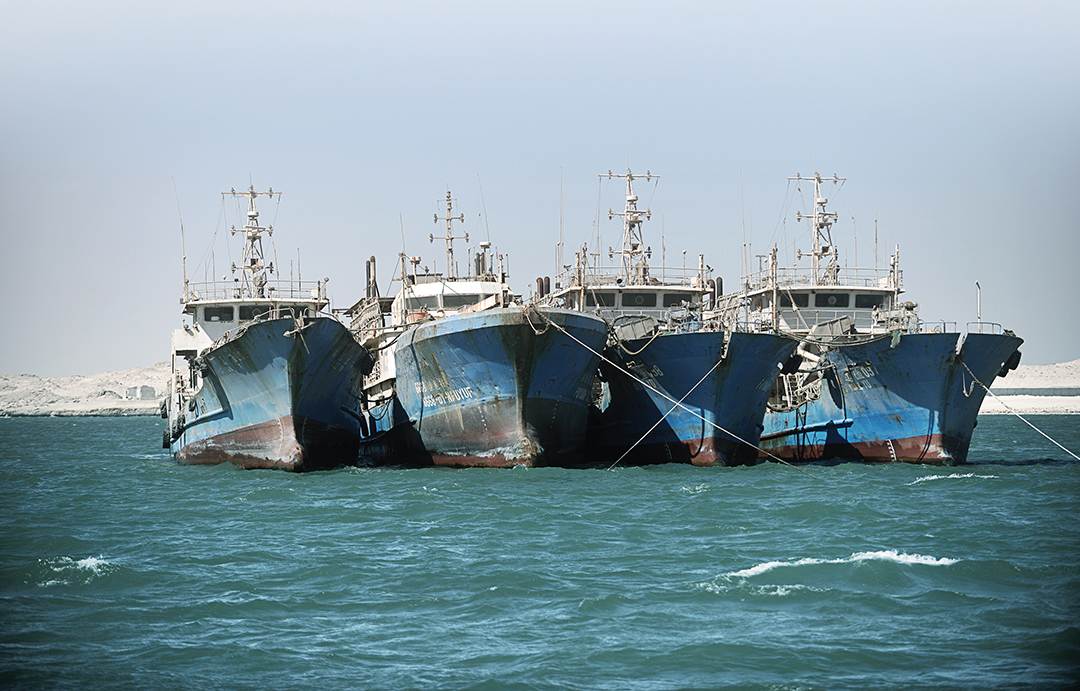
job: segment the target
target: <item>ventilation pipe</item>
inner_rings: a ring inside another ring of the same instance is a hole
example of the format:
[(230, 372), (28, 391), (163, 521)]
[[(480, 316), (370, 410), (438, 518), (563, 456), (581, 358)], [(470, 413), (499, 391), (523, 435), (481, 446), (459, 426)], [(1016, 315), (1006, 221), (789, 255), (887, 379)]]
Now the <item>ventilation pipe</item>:
[(365, 294), (367, 298), (378, 297), (379, 294), (377, 286), (376, 271), (376, 260), (373, 254), (366, 262), (366, 279), (367, 281)]

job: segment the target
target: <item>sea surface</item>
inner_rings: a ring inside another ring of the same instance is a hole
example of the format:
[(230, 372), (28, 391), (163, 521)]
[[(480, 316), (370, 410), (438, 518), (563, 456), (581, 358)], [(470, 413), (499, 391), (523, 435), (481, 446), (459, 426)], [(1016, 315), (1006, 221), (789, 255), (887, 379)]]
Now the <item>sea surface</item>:
[[(741, 468), (700, 468), (672, 465), (606, 470), (350, 469), (308, 474), (178, 466), (160, 446), (163, 421), (152, 418), (0, 418), (0, 688), (47, 689), (871, 689), (1058, 689), (1080, 684), (1080, 465), (1013, 416), (984, 416), (979, 422), (969, 466), (946, 468), (905, 465), (814, 464), (798, 470), (777, 463)], [(1031, 421), (1074, 452), (1080, 449), (1080, 416), (1030, 416)]]

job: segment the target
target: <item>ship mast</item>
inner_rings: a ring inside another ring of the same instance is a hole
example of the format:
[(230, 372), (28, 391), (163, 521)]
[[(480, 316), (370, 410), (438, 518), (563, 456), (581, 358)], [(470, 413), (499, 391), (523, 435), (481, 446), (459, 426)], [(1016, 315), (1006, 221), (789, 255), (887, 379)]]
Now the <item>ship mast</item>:
[(450, 190), (446, 196), (446, 217), (441, 217), (436, 214), (434, 216), (434, 222), (437, 223), (441, 220), (446, 221), (446, 236), (437, 238), (432, 233), (430, 236), (430, 243), (437, 239), (446, 240), (447, 261), (446, 276), (448, 280), (455, 280), (455, 273), (454, 269), (452, 241), (455, 239), (464, 239), (467, 243), (469, 240), (468, 232), (461, 236), (453, 236), (452, 231), (452, 221), (456, 220), (460, 222), (464, 222), (464, 215), (452, 216), (452, 203)]
[[(262, 233), (272, 236), (273, 228), (260, 226), (258, 222), (258, 214), (255, 203), (258, 196), (266, 195), (272, 198), (276, 194), (280, 197), (281, 193), (274, 193), (271, 187), (267, 192), (255, 191), (252, 185), (248, 191), (237, 192), (234, 188), (221, 194), (236, 197), (248, 197), (247, 221), (243, 229), (237, 229), (234, 224), (230, 229), (231, 233), (243, 232), (245, 236), (245, 243), (242, 256), (240, 287), (238, 297), (266, 297), (265, 288), (267, 281), (267, 272), (273, 273), (273, 263), (268, 267), (264, 265), (264, 256), (262, 244)], [(238, 267), (234, 262), (231, 272), (235, 273)]]
[[(810, 217), (797, 212), (797, 220), (811, 219), (813, 227), (813, 250), (809, 253), (804, 253), (800, 250), (797, 255), (800, 259), (804, 256), (810, 256), (812, 260), (812, 285), (836, 283), (839, 269), (838, 260), (838, 251), (831, 239), (831, 227), (838, 217), (838, 213), (826, 211), (827, 198), (822, 197), (821, 184), (826, 181), (837, 183), (845, 182), (847, 178), (840, 178), (835, 175), (830, 178), (822, 178), (819, 172), (815, 172), (813, 179), (798, 175), (788, 178), (789, 181), (813, 181), (815, 202), (813, 213)], [(820, 271), (820, 258), (831, 257), (828, 267), (828, 274), (824, 279)]]
[[(653, 176), (649, 171), (644, 175), (634, 175), (628, 167), (627, 174), (615, 174), (610, 171), (606, 174), (599, 174), (601, 178), (618, 178), (626, 181), (626, 197), (624, 212), (615, 212), (609, 208), (609, 221), (618, 216), (623, 218), (622, 248), (617, 252), (621, 257), (621, 265), (619, 278), (626, 284), (645, 283), (648, 269), (646, 259), (651, 256), (651, 249), (643, 246), (641, 226), (643, 222), (642, 215), (646, 221), (651, 218), (651, 210), (639, 210), (637, 206), (638, 198), (633, 191), (633, 180), (640, 179), (652, 180), (661, 176)], [(616, 252), (609, 247), (609, 257), (613, 257)], [(640, 272), (634, 271), (638, 265), (642, 266)]]

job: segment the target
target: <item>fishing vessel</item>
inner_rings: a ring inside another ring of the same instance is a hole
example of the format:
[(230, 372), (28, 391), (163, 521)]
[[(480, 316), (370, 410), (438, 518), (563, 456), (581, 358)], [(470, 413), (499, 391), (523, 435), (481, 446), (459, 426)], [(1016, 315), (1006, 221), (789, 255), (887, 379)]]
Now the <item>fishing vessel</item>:
[(451, 195), (447, 192), (445, 216), (435, 215), (435, 222), (446, 222), (446, 237), (429, 236), (446, 242), (445, 273), (420, 268), (421, 258), (399, 255), (402, 289), (392, 298), (380, 297), (375, 277), (375, 257), (368, 260), (368, 288), (364, 298), (350, 309), (351, 327), (359, 340), (375, 355), (375, 365), (363, 382), (360, 458), (363, 463), (495, 467), (580, 464), (583, 458), (590, 391), (598, 357), (578, 343), (600, 350), (608, 329), (602, 318), (570, 310), (524, 305), (509, 287), (503, 258), (485, 240), (466, 264), (472, 267), (466, 276), (457, 275), (452, 241), (469, 237), (453, 235), (452, 221), (464, 221), (464, 215), (454, 215)]
[(722, 292), (722, 281), (714, 279), (700, 254), (695, 268), (665, 266), (663, 248), (659, 267), (649, 265), (654, 251), (643, 241), (642, 226), (651, 216), (650, 209), (639, 209), (634, 180), (657, 181), (657, 174), (634, 174), (629, 168), (625, 174), (603, 173), (599, 178), (625, 181), (624, 210), (609, 210), (609, 220), (622, 217), (621, 248), (607, 252), (610, 264), (603, 263), (601, 252), (590, 253), (586, 243), (575, 255), (572, 267), (558, 277), (555, 290), (541, 296), (542, 304), (561, 306), (585, 314), (597, 314), (611, 324), (611, 335), (602, 353), (588, 444), (590, 456), (606, 463), (649, 463), (680, 462), (706, 466), (754, 463), (767, 398), (781, 365), (788, 360), (798, 343), (782, 335), (734, 332), (717, 320), (703, 319), (703, 311), (710, 309)]
[(330, 313), (326, 279), (316, 281), (282, 280), (272, 263), (265, 263), (262, 238), (272, 235), (273, 227), (259, 225), (256, 198), (281, 193), (256, 191), (253, 186), (246, 191), (230, 191), (222, 195), (247, 199), (246, 225), (230, 232), (243, 233), (245, 241), (240, 266), (232, 265), (233, 280), (189, 282), (185, 275), (182, 303), (186, 322), (172, 333), (172, 373), (162, 413), (169, 422), (162, 443), (183, 464), (213, 464), (229, 462), (245, 468), (272, 468), (300, 472), (356, 463), (359, 441), (359, 401), (363, 375), (374, 361), (343, 324)]
[(972, 322), (961, 332), (954, 323), (929, 324), (919, 319), (917, 303), (900, 299), (904, 289), (897, 247), (890, 256), (887, 267), (843, 268), (831, 232), (838, 215), (828, 209), (822, 185), (842, 186), (846, 178), (824, 178), (816, 172), (813, 177), (796, 176), (788, 179), (796, 184), (813, 182), (814, 204), (812, 214), (797, 213), (797, 220), (808, 220), (813, 244), (810, 253), (797, 252), (796, 259), (808, 258), (809, 266), (781, 266), (775, 244), (760, 270), (743, 278), (744, 289), (723, 299), (718, 307), (727, 323), (738, 321), (749, 331), (790, 334), (800, 340), (797, 357), (777, 380), (768, 402), (760, 447), (787, 462), (838, 459), (882, 462), (899, 461), (935, 464), (963, 463), (966, 459), (978, 412), (990, 382), (1018, 366), (1022, 339), (994, 322)]

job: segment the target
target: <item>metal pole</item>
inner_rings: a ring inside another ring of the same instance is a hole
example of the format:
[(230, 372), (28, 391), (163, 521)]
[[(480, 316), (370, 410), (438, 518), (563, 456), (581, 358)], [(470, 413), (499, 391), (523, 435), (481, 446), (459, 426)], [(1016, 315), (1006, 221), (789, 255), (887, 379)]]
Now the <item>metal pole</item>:
[(979, 333), (983, 332), (982, 331), (981, 306), (981, 286), (977, 280), (975, 283), (977, 290), (977, 320), (979, 324)]

